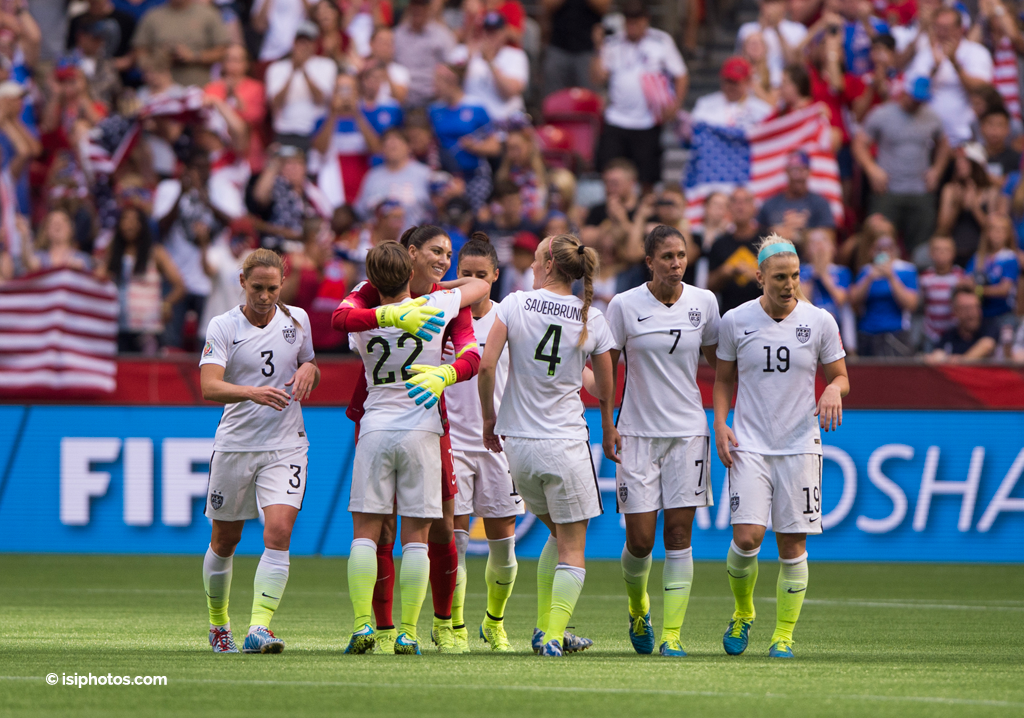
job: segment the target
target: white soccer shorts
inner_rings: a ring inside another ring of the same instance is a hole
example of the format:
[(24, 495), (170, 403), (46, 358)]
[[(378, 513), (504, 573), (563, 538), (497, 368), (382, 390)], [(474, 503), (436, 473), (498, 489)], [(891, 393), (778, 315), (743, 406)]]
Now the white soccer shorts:
[(442, 518), (441, 465), (440, 435), (426, 431), (382, 431), (368, 432), (360, 436), (356, 446), (349, 505), (349, 512), (390, 515), (396, 503), (399, 516), (414, 518)]
[(622, 463), (616, 467), (617, 501), (617, 512), (629, 514), (687, 507), (704, 507), (714, 505), (709, 475), (709, 437), (703, 436), (673, 438), (622, 436)]
[(767, 526), (769, 515), (774, 533), (811, 534), (821, 533), (821, 494), (822, 456), (815, 454), (783, 455), (766, 455), (732, 450), (733, 466), (728, 472), (731, 524), (753, 524)]
[(306, 488), (308, 463), (306, 446), (265, 452), (234, 452), (216, 451), (211, 459), (209, 483), (205, 513), (206, 518), (222, 521), (236, 521), (258, 518), (259, 508), (277, 504), (285, 504), (301, 509)]
[(471, 515), (483, 518), (501, 518), (520, 515), (525, 512), (522, 498), (517, 492), (511, 478), (508, 461), (504, 453), (496, 453), (484, 450), (468, 452), (453, 451), (454, 466), (458, 482), (458, 492), (455, 497), (455, 515)]
[(504, 443), (504, 450), (507, 455), (514, 485), (525, 501), (527, 509), (536, 515), (548, 514), (555, 524), (572, 523), (592, 518), (604, 512), (588, 442), (578, 440), (508, 437)]

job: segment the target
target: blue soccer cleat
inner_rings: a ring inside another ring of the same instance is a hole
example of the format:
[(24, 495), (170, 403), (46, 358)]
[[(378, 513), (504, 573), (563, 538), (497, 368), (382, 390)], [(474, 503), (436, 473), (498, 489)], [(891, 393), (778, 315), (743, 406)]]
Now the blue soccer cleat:
[(662, 643), (659, 649), (660, 655), (666, 657), (686, 657), (687, 655), (679, 640), (672, 639)]
[(531, 646), (534, 653), (539, 655), (544, 644), (544, 632), (537, 628), (534, 629), (531, 641)]
[(209, 633), (209, 642), (214, 653), (239, 653), (235, 643), (230, 629), (226, 626), (220, 626), (218, 627), (211, 627)]
[(769, 656), (775, 658), (794, 658), (794, 654), (792, 649), (793, 641), (782, 638), (772, 643), (769, 650)]
[(571, 653), (580, 652), (593, 646), (594, 642), (588, 638), (577, 636), (566, 630), (563, 637), (562, 648), (563, 652), (567, 654)]
[(748, 618), (734, 617), (730, 622), (728, 627), (723, 637), (723, 646), (727, 655), (740, 655), (745, 651), (748, 645), (750, 628), (754, 619)]
[(408, 634), (403, 632), (395, 639), (394, 650), (394, 654), (411, 655), (422, 655), (419, 644), (417, 640), (409, 637)]
[(345, 654), (364, 654), (373, 650), (376, 642), (374, 629), (368, 624), (364, 624), (359, 630), (352, 633), (350, 640), (344, 651)]
[(263, 654), (277, 654), (283, 652), (285, 646), (284, 641), (278, 638), (266, 627), (258, 627), (247, 635), (243, 645), (243, 653), (252, 654), (258, 653)]
[(563, 657), (563, 650), (558, 641), (553, 639), (544, 644), (539, 652), (539, 656), (558, 657)]
[(634, 650), (639, 654), (644, 655), (648, 655), (653, 653), (655, 645), (655, 637), (652, 624), (650, 610), (644, 615), (635, 617), (629, 616), (629, 637)]

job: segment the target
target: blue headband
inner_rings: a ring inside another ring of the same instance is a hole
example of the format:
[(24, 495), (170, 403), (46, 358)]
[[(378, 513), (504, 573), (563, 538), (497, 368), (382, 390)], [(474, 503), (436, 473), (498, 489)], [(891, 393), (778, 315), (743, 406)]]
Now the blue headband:
[(781, 253), (790, 253), (797, 254), (796, 249), (794, 245), (788, 242), (777, 242), (762, 248), (759, 252), (757, 260), (759, 266), (767, 259), (774, 255)]

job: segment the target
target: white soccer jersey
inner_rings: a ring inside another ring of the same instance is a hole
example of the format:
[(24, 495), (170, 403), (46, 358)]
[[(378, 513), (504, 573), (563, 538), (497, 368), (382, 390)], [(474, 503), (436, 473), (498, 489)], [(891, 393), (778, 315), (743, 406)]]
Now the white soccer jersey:
[(647, 286), (643, 285), (614, 296), (607, 310), (607, 319), (617, 349), (625, 349), (626, 365), (623, 396), (617, 427), (621, 435), (647, 437), (672, 437), (709, 436), (709, 431), (696, 376), (701, 347), (718, 343), (720, 317), (717, 300), (712, 292), (685, 284), (680, 299), (670, 307), (657, 300)]
[(818, 363), (829, 364), (846, 356), (836, 321), (829, 312), (802, 301), (783, 321), (777, 323), (764, 311), (759, 299), (753, 299), (726, 313), (721, 322), (717, 356), (719, 360), (737, 362), (739, 385), (732, 427), (738, 443), (734, 451), (746, 451), (769, 455), (822, 454), (820, 431), (815, 415), (815, 380)]
[(582, 347), (577, 346), (582, 328), (582, 300), (574, 296), (559, 295), (544, 289), (525, 292), (515, 292), (504, 299), (498, 310), (497, 316), (508, 329), (509, 371), (495, 430), (496, 435), (530, 438), (587, 440), (588, 434), (580, 392), (582, 385), (582, 372), (589, 355), (605, 353), (615, 346), (605, 317), (592, 306), (588, 314), (588, 336)]
[[(435, 366), (442, 364), (443, 341), (438, 337), (430, 341), (424, 341), (398, 328), (388, 327), (350, 334), (350, 340), (363, 361), (368, 391), (368, 395), (364, 403), (365, 412), (360, 421), (360, 436), (372, 431), (428, 431), (439, 435), (443, 433), (439, 402), (431, 409), (426, 409), (409, 396), (405, 383), (414, 376), (407, 368), (414, 363)], [(436, 292), (426, 295), (428, 305), (443, 310), (445, 326), (455, 319), (460, 310), (461, 292), (458, 288)]]
[[(207, 340), (202, 353), (200, 365), (215, 364), (225, 368), (224, 381), (241, 386), (272, 386), (291, 393), (292, 387), (285, 386), (301, 364), (312, 360), (314, 356), (308, 314), (298, 307), (288, 306), (292, 319), (278, 308), (269, 324), (263, 328), (255, 327), (237, 307), (212, 319), (207, 330)], [(294, 447), (308, 446), (300, 404), (293, 401), (282, 411), (250, 401), (226, 404), (216, 432), (214, 451), (272, 451)]]
[[(472, 379), (456, 383), (445, 390), (446, 409), (449, 422), (449, 433), (453, 451), (485, 451), (482, 440), (482, 409), (479, 397), (477, 376)], [(490, 310), (486, 315), (473, 319), (474, 333), (482, 357), (489, 333), (497, 315), (499, 303), (493, 301)], [(508, 350), (507, 345), (499, 358), (496, 371), (494, 397), (496, 413), (500, 407), (500, 398), (504, 392), (508, 371)], [(450, 344), (445, 347), (446, 361), (450, 360), (453, 348)]]

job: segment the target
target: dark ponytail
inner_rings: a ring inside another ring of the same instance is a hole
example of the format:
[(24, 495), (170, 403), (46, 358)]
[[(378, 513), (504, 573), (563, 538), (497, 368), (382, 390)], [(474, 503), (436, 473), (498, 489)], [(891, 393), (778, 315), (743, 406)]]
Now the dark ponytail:
[(465, 257), (483, 257), (488, 259), (492, 263), (492, 268), (497, 269), (499, 262), (497, 252), (488, 235), (483, 232), (478, 231), (472, 233), (469, 239), (461, 248), (458, 255), (458, 261), (460, 264)]
[(421, 225), (412, 227), (404, 232), (400, 238), (399, 243), (406, 248), (414, 247), (418, 250), (428, 241), (438, 236), (448, 236), (446, 232), (440, 227), (433, 225)]
[(583, 346), (588, 336), (588, 314), (594, 295), (593, 280), (599, 269), (599, 259), (595, 250), (584, 246), (575, 235), (562, 234), (546, 239), (548, 253), (552, 261), (552, 269), (562, 281), (570, 285), (574, 280), (583, 279), (584, 293), (581, 317), (583, 326), (577, 346)]

